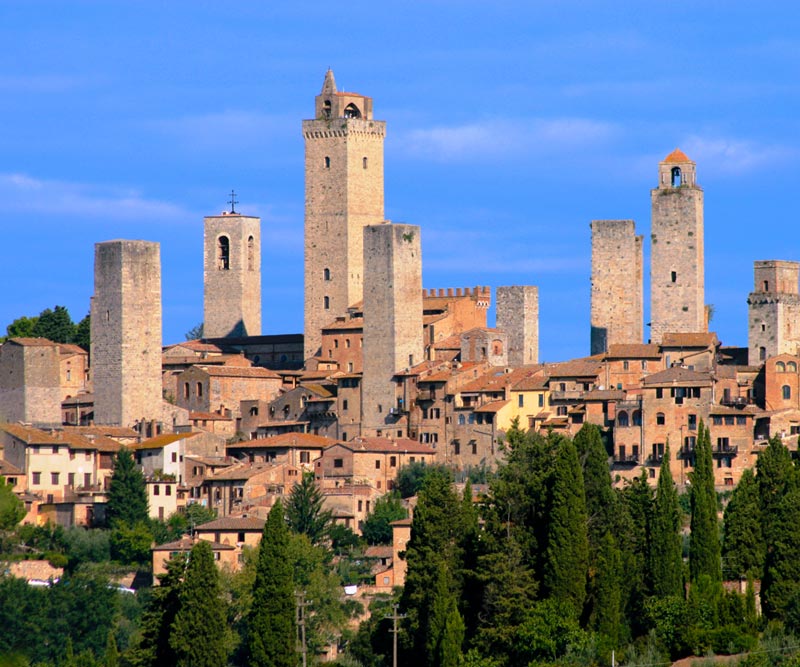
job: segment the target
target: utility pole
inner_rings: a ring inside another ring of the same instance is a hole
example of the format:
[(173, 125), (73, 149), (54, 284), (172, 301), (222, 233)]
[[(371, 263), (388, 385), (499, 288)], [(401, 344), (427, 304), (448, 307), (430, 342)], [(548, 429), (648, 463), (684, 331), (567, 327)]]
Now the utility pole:
[(398, 620), (404, 619), (406, 615), (398, 615), (398, 609), (399, 605), (395, 603), (393, 606), (393, 613), (384, 617), (393, 621), (393, 626), (390, 631), (393, 635), (393, 667), (398, 667), (398, 650), (397, 639), (399, 631), (398, 626)]
[(299, 636), (299, 648), (302, 658), (302, 667), (307, 667), (307, 652), (306, 637), (305, 614), (305, 608), (311, 605), (312, 601), (305, 601), (305, 591), (300, 591), (295, 593), (296, 601), (296, 619)]

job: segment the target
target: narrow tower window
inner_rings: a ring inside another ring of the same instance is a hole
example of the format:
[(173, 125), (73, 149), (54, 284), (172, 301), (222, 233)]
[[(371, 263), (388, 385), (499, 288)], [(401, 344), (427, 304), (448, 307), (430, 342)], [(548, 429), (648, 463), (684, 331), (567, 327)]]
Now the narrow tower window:
[(678, 167), (672, 167), (671, 173), (672, 187), (680, 187), (682, 179), (681, 174), (681, 169)]
[(768, 292), (769, 290), (769, 281), (765, 280), (764, 282), (763, 280), (763, 290), (764, 292)]
[(324, 305), (324, 309), (326, 309), (326, 310), (330, 308), (330, 301), (329, 296), (324, 296), (323, 301)]
[(759, 360), (763, 362), (766, 358), (766, 348), (762, 345), (759, 349)]
[(674, 283), (677, 281), (677, 273), (676, 271), (672, 271), (671, 274), (671, 282)]
[(230, 250), (230, 244), (227, 236), (220, 236), (218, 240), (217, 250), (218, 270), (229, 270)]
[(325, 100), (323, 106), (323, 114), (326, 119), (329, 119), (331, 116), (331, 104), (330, 100)]
[(248, 270), (253, 271), (255, 267), (255, 261), (254, 250), (255, 252), (254, 243), (254, 237), (249, 235), (247, 243), (247, 256)]
[(325, 281), (330, 281), (331, 279), (331, 273), (329, 268), (324, 268), (323, 271), (323, 277)]
[(783, 385), (782, 388), (782, 396), (784, 400), (788, 400), (791, 399), (791, 387), (788, 385)]
[(368, 159), (367, 157), (363, 157), (362, 160), (363, 169), (365, 169), (365, 171), (368, 167)]
[(331, 160), (329, 156), (325, 156), (324, 161), (324, 165), (326, 169), (329, 169), (331, 164)]

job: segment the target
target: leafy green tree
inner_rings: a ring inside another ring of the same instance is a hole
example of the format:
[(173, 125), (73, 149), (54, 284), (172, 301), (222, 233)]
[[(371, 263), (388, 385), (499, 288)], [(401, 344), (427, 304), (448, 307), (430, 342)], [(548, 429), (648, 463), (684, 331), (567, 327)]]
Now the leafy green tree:
[(722, 545), (722, 560), (726, 578), (745, 578), (751, 574), (760, 579), (764, 564), (765, 552), (762, 528), (762, 520), (759, 502), (758, 487), (752, 469), (747, 469), (743, 473), (725, 509), (724, 516), (724, 537)]
[(800, 595), (800, 489), (793, 487), (775, 507), (772, 519), (772, 540), (768, 545), (761, 591), (762, 607), (768, 619), (779, 619), (783, 617), (794, 597)]
[(445, 465), (431, 464), (427, 464), (420, 462), (414, 462), (402, 466), (398, 472), (396, 483), (396, 487), (402, 498), (408, 498), (416, 495), (422, 487), (427, 475), (434, 472), (448, 476), (452, 482), (453, 474)]
[(583, 478), (575, 446), (571, 440), (563, 439), (556, 455), (553, 479), (553, 485), (544, 584), (549, 597), (572, 606), (577, 616), (582, 613), (585, 600), (588, 571), (588, 543), (586, 505)]
[(90, 314), (87, 314), (75, 327), (74, 337), (73, 342), (77, 345), (88, 351), (90, 349), (91, 337), (91, 327)]
[(34, 332), (38, 318), (36, 317), (31, 317), (23, 316), (14, 320), (6, 329), (8, 339), (9, 338), (27, 338), (35, 336)]
[(651, 580), (651, 592), (658, 597), (670, 596), (683, 597), (682, 552), (680, 531), (681, 521), (677, 494), (670, 468), (670, 452), (668, 444), (661, 463), (650, 528), (649, 569)]
[(115, 523), (121, 522), (132, 526), (139, 522), (148, 523), (148, 505), (145, 480), (143, 474), (136, 464), (132, 454), (127, 448), (122, 447), (115, 457), (113, 471), (110, 483), (106, 508), (106, 514), (109, 525), (113, 527)]
[(362, 535), (368, 544), (374, 545), (379, 544), (392, 544), (392, 531), (391, 522), (407, 518), (407, 513), (398, 493), (392, 492), (377, 499), (372, 512), (367, 517), (362, 528)]
[(103, 667), (119, 667), (119, 653), (113, 632), (109, 632), (106, 645), (103, 662)]
[(286, 518), (291, 529), (295, 532), (307, 535), (313, 544), (319, 544), (328, 537), (328, 531), (332, 521), (332, 515), (330, 511), (323, 508), (324, 502), (324, 496), (315, 481), (314, 473), (304, 473), (300, 482), (293, 486), (288, 499), (286, 511)]
[(112, 558), (122, 563), (131, 564), (147, 564), (152, 556), (150, 550), (153, 537), (149, 524), (141, 521), (132, 525), (118, 520), (112, 527), (110, 537), (110, 551)]
[(709, 430), (700, 419), (698, 436), (695, 451), (695, 470), (690, 474), (691, 488), (691, 535), (689, 561), (691, 582), (696, 583), (702, 575), (706, 575), (714, 582), (722, 582), (719, 531), (717, 516), (717, 499), (715, 487), (710, 435)]
[(210, 543), (203, 541), (198, 541), (191, 550), (184, 580), (180, 593), (180, 602), (171, 633), (170, 642), (177, 655), (177, 667), (219, 667), (227, 664), (227, 657), (229, 650), (229, 640), (226, 621), (225, 603), (222, 597), (218, 570), (215, 564), (213, 552)]
[(57, 343), (68, 343), (72, 342), (75, 336), (75, 325), (72, 320), (68, 311), (65, 307), (56, 305), (53, 310), (48, 308), (42, 311), (39, 315), (33, 328), (33, 332), (34, 337), (38, 337), (45, 338)]
[(592, 611), (592, 625), (600, 637), (601, 650), (604, 658), (608, 658), (612, 649), (619, 645), (622, 622), (622, 579), (623, 575), (621, 555), (614, 537), (610, 531), (605, 533), (600, 544), (596, 562), (596, 574), (594, 580), (594, 595), (595, 599)]
[(292, 564), (289, 559), (289, 535), (280, 501), (270, 511), (259, 547), (257, 567), (247, 631), (248, 665), (255, 667), (296, 667), (295, 641), (295, 606)]
[(423, 486), (419, 493), (411, 530), (411, 537), (406, 551), (407, 573), (401, 605), (407, 615), (406, 624), (412, 642), (406, 660), (409, 664), (426, 662), (427, 650), (431, 644), (431, 628), (430, 623), (437, 581), (440, 567), (447, 568), (454, 589), (460, 594), (459, 578), (462, 559), (460, 541), (462, 531), (461, 502), (453, 490), (450, 477), (437, 469), (426, 475)]
[(190, 341), (195, 340), (202, 339), (204, 335), (204, 323), (200, 322), (194, 326), (185, 333), (185, 340)]
[(13, 486), (7, 483), (4, 477), (0, 474), (0, 530), (8, 531), (13, 530), (26, 514), (23, 502), (17, 496), (13, 490)]

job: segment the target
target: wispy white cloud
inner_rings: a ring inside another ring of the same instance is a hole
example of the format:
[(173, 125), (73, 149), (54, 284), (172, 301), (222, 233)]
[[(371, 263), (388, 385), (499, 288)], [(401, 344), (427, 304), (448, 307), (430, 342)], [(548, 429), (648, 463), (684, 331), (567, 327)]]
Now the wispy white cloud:
[(51, 215), (78, 216), (111, 220), (146, 220), (166, 222), (194, 221), (197, 216), (174, 203), (145, 198), (135, 190), (52, 180), (43, 180), (19, 173), (0, 173), (0, 197), (4, 202), (4, 208), (16, 211), (42, 213)]
[(491, 119), (453, 126), (438, 126), (430, 128), (410, 130), (400, 137), (400, 143), (406, 153), (446, 162), (468, 156), (495, 157), (506, 157), (524, 153), (542, 156), (550, 155), (559, 151), (579, 147), (603, 145), (618, 132), (614, 124), (582, 118), (532, 118), (528, 119)]
[(703, 164), (703, 169), (724, 174), (737, 174), (768, 166), (776, 166), (796, 159), (799, 153), (798, 148), (783, 144), (765, 143), (744, 139), (690, 135), (682, 143), (683, 150), (695, 161)]

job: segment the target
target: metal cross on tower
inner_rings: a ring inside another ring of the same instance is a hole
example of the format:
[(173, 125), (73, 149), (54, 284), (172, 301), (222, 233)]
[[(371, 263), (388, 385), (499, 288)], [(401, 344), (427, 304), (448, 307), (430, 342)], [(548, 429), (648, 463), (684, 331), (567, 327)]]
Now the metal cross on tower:
[(235, 198), (235, 192), (232, 188), (230, 195), (230, 199), (228, 201), (231, 207), (230, 214), (236, 214), (235, 207), (236, 204), (240, 202)]

